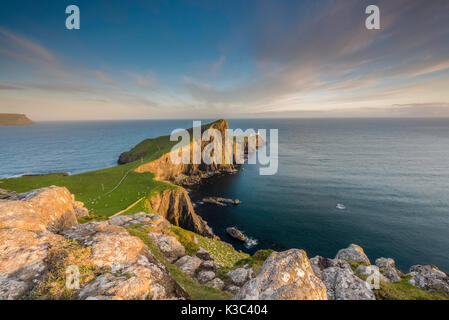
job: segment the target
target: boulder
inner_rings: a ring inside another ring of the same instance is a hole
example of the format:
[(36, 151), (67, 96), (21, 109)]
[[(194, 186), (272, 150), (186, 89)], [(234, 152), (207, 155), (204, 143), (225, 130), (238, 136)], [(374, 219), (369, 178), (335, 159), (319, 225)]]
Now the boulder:
[(224, 284), (224, 282), (220, 279), (218, 278), (214, 278), (214, 279), (210, 281), (205, 284), (206, 285), (210, 287), (212, 287), (219, 290), (223, 290)]
[(174, 237), (156, 233), (150, 233), (149, 235), (153, 238), (154, 242), (163, 254), (165, 258), (166, 258), (168, 262), (172, 263), (177, 260), (181, 257), (185, 255), (185, 249), (183, 245)]
[(89, 211), (88, 209), (84, 207), (84, 203), (79, 201), (74, 201), (73, 203), (73, 207), (77, 218), (81, 218), (89, 215)]
[(316, 256), (316, 257), (310, 259), (310, 262), (313, 270), (316, 276), (320, 278), (322, 277), (322, 271), (330, 267), (336, 267), (345, 269), (351, 269), (350, 265), (345, 261), (340, 259), (333, 259), (325, 258), (320, 256)]
[(430, 265), (415, 265), (410, 268), (410, 272), (413, 277), (408, 281), (413, 285), (426, 290), (433, 290), (444, 293), (449, 296), (449, 278), (447, 274), (439, 270), (436, 266)]
[(246, 283), (233, 298), (239, 300), (327, 300), (326, 288), (323, 283), (314, 273), (306, 254), (303, 250), (292, 249), (287, 251), (277, 253), (277, 252), (272, 253), (264, 263), (260, 272), (256, 277)]
[(351, 269), (345, 268), (331, 267), (323, 270), (321, 278), (327, 289), (327, 295), (329, 300), (375, 300), (375, 296), (373, 292), (370, 288), (367, 282), (366, 282), (354, 275)]
[(0, 229), (0, 300), (4, 300), (19, 299), (25, 296), (31, 290), (35, 283), (41, 281), (44, 277), (47, 271), (46, 259), (48, 255), (50, 247), (64, 240), (61, 236), (49, 233), (42, 234), (26, 230), (15, 228)]
[(204, 260), (212, 260), (212, 258), (209, 253), (208, 251), (201, 247), (200, 247), (198, 251), (196, 252), (196, 256), (201, 259)]
[(224, 290), (229, 292), (233, 294), (234, 295), (236, 295), (240, 290), (242, 288), (234, 285), (227, 285), (224, 289)]
[(203, 261), (200, 267), (201, 270), (210, 270), (216, 272), (214, 271), (218, 270), (221, 266), (213, 260), (207, 260)]
[(193, 277), (195, 273), (202, 263), (202, 260), (197, 257), (194, 257), (186, 255), (178, 260), (175, 264), (178, 267), (184, 272), (192, 277)]
[(364, 252), (364, 250), (359, 246), (355, 244), (352, 244), (347, 248), (339, 250), (335, 258), (348, 261), (352, 261), (369, 265), (371, 264), (369, 259)]
[[(356, 270), (356, 274), (361, 276), (368, 277), (372, 276), (370, 280), (374, 281), (377, 276), (377, 281), (383, 280), (381, 281), (389, 282), (390, 280), (385, 277), (380, 271), (379, 267), (373, 265), (367, 266), (363, 265), (359, 265)], [(375, 282), (378, 284), (379, 286), (379, 282)]]
[(204, 284), (212, 280), (216, 277), (215, 273), (213, 271), (209, 271), (205, 270), (197, 273), (196, 278), (197, 279), (199, 283)]
[(377, 268), (378, 266), (380, 270), (383, 275), (391, 282), (397, 282), (401, 280), (401, 272), (396, 269), (394, 260), (390, 258), (379, 258), (375, 261)]
[(227, 273), (227, 280), (233, 285), (241, 287), (242, 286), (249, 280), (250, 280), (252, 273), (252, 269), (238, 268), (239, 269), (232, 270)]
[(0, 202), (0, 226), (3, 228), (9, 227), (39, 232), (51, 231), (49, 232), (58, 232), (64, 229), (78, 224), (76, 215), (72, 201), (72, 196), (66, 188), (52, 186), (51, 187), (34, 190), (23, 194), (19, 194), (17, 200), (3, 201)]

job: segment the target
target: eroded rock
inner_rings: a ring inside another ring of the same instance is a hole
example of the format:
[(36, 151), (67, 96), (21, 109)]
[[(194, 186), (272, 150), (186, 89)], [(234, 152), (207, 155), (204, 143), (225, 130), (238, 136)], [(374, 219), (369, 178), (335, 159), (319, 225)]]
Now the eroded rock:
[(293, 249), (286, 251), (277, 253), (273, 252), (265, 262), (260, 273), (256, 277), (249, 281), (239, 290), (234, 299), (251, 300), (327, 300), (326, 288), (323, 283), (314, 273), (306, 254), (303, 250)]
[(369, 265), (371, 264), (369, 259), (364, 252), (363, 248), (355, 244), (352, 244), (347, 248), (339, 250), (335, 258), (344, 260), (357, 262), (362, 263), (366, 263), (364, 264)]
[(186, 255), (178, 260), (175, 264), (178, 267), (184, 272), (192, 277), (193, 277), (195, 273), (202, 263), (202, 260), (197, 257), (194, 257)]
[(402, 274), (397, 270), (395, 266), (395, 262), (393, 259), (389, 258), (379, 258), (375, 261), (377, 268), (378, 266), (382, 273), (390, 282), (397, 282), (401, 280), (400, 274)]
[(185, 249), (183, 245), (174, 237), (156, 233), (151, 233), (149, 234), (154, 240), (154, 242), (161, 251), (166, 259), (171, 263), (175, 262), (179, 258), (185, 255)]
[(410, 268), (410, 273), (414, 276), (408, 281), (413, 285), (423, 289), (429, 290), (433, 290), (445, 293), (447, 295), (449, 295), (449, 278), (447, 274), (440, 270), (436, 266), (430, 265), (415, 265)]

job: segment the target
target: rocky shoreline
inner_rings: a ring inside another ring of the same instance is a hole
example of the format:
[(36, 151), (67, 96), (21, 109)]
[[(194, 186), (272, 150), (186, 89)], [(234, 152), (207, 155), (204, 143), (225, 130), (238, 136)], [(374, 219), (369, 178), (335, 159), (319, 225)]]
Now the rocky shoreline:
[[(3, 197), (0, 203), (0, 299), (63, 299), (64, 286), (56, 290), (52, 280), (55, 276), (64, 278), (67, 264), (76, 264), (81, 270), (80, 286), (70, 291), (70, 299), (190, 299), (189, 295), (173, 277), (168, 266), (174, 266), (202, 285), (232, 294), (235, 299), (302, 299), (325, 300), (373, 300), (382, 296), (382, 286), (402, 283), (432, 297), (449, 298), (449, 276), (433, 265), (414, 265), (406, 275), (397, 270), (393, 258), (378, 258), (373, 266), (361, 247), (354, 244), (337, 252), (335, 258), (315, 257), (309, 259), (305, 251), (297, 249), (271, 253), (261, 261), (262, 265), (258, 271), (251, 262), (232, 268), (226, 268), (212, 257), (211, 253), (200, 246), (193, 252), (170, 231), (171, 223), (159, 215), (143, 213), (112, 217), (105, 221), (78, 224), (77, 219), (85, 215), (87, 209), (71, 195), (66, 188), (50, 187), (21, 194), (2, 192)], [(154, 248), (150, 250), (147, 238), (156, 246), (162, 257), (157, 257)]]

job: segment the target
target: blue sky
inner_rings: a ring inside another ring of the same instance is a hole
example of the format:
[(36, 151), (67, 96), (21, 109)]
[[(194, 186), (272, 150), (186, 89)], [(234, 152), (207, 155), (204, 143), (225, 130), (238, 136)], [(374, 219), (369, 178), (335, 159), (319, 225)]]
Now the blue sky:
[[(58, 120), (250, 117), (369, 116), (449, 116), (449, 35), (449, 2), (444, 0), (425, 0), (367, 1), (362, 0), (258, 1), (46, 1), (3, 1), (0, 13), (0, 112), (23, 112), (37, 120)], [(71, 4), (79, 5), (81, 13), (81, 29), (68, 31), (65, 27), (65, 7)], [(370, 4), (377, 4), (381, 11), (381, 30), (366, 30), (365, 25), (365, 8)]]

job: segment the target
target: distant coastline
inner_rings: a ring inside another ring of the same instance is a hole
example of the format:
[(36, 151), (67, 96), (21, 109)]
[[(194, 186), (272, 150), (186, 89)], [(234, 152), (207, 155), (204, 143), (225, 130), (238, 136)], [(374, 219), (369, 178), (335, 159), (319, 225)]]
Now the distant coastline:
[(0, 126), (20, 126), (31, 125), (35, 123), (24, 114), (16, 114), (4, 113), (0, 113)]

